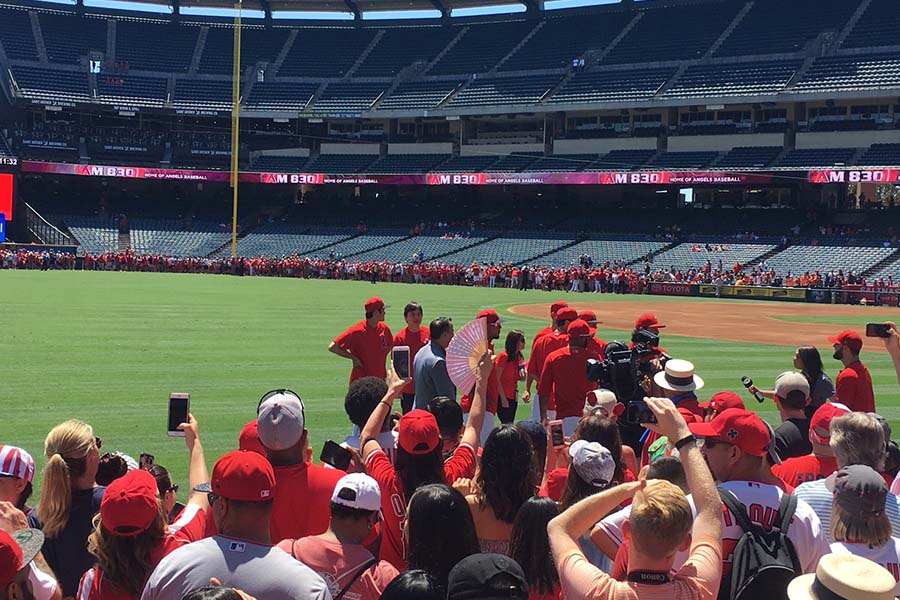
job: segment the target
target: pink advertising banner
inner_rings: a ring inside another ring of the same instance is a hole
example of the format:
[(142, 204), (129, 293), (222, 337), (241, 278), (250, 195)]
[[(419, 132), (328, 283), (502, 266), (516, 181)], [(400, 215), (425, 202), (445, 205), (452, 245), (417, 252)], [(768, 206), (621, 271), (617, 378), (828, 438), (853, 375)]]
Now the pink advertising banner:
[[(774, 174), (760, 172), (748, 173), (709, 171), (570, 172), (506, 173), (438, 173), (416, 174), (349, 174), (254, 172), (239, 172), (239, 182), (273, 184), (301, 184), (320, 185), (339, 184), (362, 185), (372, 184), (389, 185), (697, 185), (705, 184), (736, 185), (773, 182)], [(92, 165), (29, 161), (22, 161), (21, 168), (23, 172), (64, 174), (79, 176), (192, 181), (229, 181), (228, 171), (126, 166)]]

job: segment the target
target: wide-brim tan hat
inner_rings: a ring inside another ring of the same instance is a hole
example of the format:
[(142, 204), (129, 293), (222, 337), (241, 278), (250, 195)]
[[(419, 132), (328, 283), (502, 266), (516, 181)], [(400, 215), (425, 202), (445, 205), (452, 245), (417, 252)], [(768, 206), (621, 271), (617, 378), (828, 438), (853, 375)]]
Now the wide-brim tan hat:
[(791, 581), (787, 589), (789, 600), (824, 600), (828, 598), (840, 597), (846, 600), (890, 600), (894, 598), (897, 584), (889, 571), (873, 561), (851, 554), (839, 554), (831, 553), (821, 557), (815, 573), (800, 576)]
[(671, 359), (666, 362), (664, 371), (660, 371), (654, 375), (654, 382), (660, 387), (671, 391), (684, 392), (692, 391), (701, 389), (704, 385), (703, 379), (695, 374), (694, 364), (689, 361), (680, 359)]

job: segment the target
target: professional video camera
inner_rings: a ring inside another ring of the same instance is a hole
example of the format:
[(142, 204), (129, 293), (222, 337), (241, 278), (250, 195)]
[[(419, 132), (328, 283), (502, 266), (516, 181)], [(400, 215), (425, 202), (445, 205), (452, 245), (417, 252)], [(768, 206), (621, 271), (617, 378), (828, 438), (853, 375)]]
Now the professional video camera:
[(663, 361), (670, 357), (656, 347), (659, 341), (659, 336), (647, 330), (639, 330), (634, 333), (632, 347), (621, 341), (613, 341), (607, 344), (604, 353), (604, 360), (588, 359), (586, 365), (586, 375), (589, 380), (596, 381), (599, 386), (611, 390), (626, 407), (626, 411), (623, 420), (626, 424), (637, 425), (637, 420), (642, 411), (638, 410), (629, 410), (629, 405), (642, 403), (646, 393), (641, 384), (645, 376), (651, 376), (658, 370), (652, 360), (658, 357)]

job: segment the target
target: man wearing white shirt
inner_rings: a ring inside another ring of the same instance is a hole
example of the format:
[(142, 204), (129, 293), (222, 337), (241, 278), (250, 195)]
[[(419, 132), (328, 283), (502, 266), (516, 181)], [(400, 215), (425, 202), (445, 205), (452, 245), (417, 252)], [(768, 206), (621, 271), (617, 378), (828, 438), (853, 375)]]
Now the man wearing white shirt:
[[(689, 423), (689, 430), (700, 439), (701, 448), (712, 473), (720, 488), (732, 492), (746, 509), (749, 520), (768, 529), (777, 514), (783, 492), (779, 487), (763, 482), (764, 459), (771, 436), (765, 423), (753, 412), (735, 408), (725, 410), (708, 423)], [(798, 500), (794, 516), (787, 533), (788, 538), (792, 541), (804, 573), (813, 573), (820, 557), (829, 551), (819, 518), (810, 506), (802, 500)], [(621, 526), (628, 518), (630, 511), (626, 508), (603, 519), (592, 531), (591, 538), (607, 555), (613, 556), (624, 539)], [(737, 541), (744, 533), (731, 513), (723, 509), (722, 551), (724, 576), (730, 573), (732, 554)], [(679, 567), (686, 556), (680, 552), (673, 567)]]
[[(830, 427), (831, 438), (829, 444), (834, 452), (838, 469), (851, 465), (866, 465), (880, 472), (885, 458), (884, 429), (877, 419), (866, 413), (852, 412), (832, 419)], [(832, 493), (827, 487), (832, 478), (803, 483), (795, 488), (794, 495), (809, 504), (818, 516), (822, 524), (822, 528), (828, 537), (828, 543), (832, 541), (829, 535), (832, 505)], [(886, 499), (885, 511), (895, 531), (900, 532), (900, 499), (893, 494), (889, 494)]]

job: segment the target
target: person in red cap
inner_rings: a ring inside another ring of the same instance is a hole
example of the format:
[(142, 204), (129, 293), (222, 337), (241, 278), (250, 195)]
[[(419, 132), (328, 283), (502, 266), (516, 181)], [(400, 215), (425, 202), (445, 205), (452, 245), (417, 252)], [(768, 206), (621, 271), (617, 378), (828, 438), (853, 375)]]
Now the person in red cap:
[[(528, 402), (531, 395), (531, 389), (532, 383), (538, 383), (547, 358), (553, 351), (566, 347), (568, 343), (567, 326), (573, 321), (577, 319), (577, 311), (570, 307), (564, 307), (559, 309), (556, 315), (555, 330), (545, 335), (534, 343), (528, 360), (525, 390), (522, 395), (523, 401)], [(532, 408), (532, 419), (540, 422), (542, 417), (539, 397)], [(555, 407), (551, 402), (546, 404), (545, 409), (550, 411), (549, 418), (555, 418)]]
[[(640, 315), (636, 318), (632, 335), (632, 340), (629, 344), (629, 348), (632, 348), (638, 339), (639, 332), (644, 330), (659, 335), (659, 330), (666, 327), (666, 325), (659, 323), (657, 319), (653, 313), (648, 312)], [(647, 361), (660, 358), (661, 355), (666, 353), (665, 349), (659, 345), (651, 346), (652, 353), (641, 359)]]
[(352, 325), (339, 335), (329, 344), (328, 351), (352, 361), (353, 367), (350, 374), (349, 383), (364, 376), (374, 376), (384, 379), (386, 375), (385, 361), (393, 343), (393, 334), (385, 322), (385, 309), (390, 306), (384, 304), (381, 298), (376, 296), (366, 300), (364, 306), (366, 318)]
[(266, 458), (256, 453), (237, 450), (228, 452), (215, 462), (210, 482), (196, 486), (194, 490), (208, 494), (209, 502), (219, 534), (178, 548), (165, 557), (153, 571), (141, 595), (141, 600), (167, 600), (184, 597), (190, 591), (210, 584), (210, 579), (215, 578), (225, 585), (238, 588), (257, 598), (306, 598), (324, 600), (330, 597), (327, 584), (315, 572), (272, 544), (269, 527), (269, 517), (277, 490), (274, 470)]
[(578, 319), (584, 320), (589, 326), (591, 335), (588, 341), (588, 348), (594, 351), (598, 355), (599, 360), (603, 360), (606, 343), (604, 340), (596, 337), (598, 319), (595, 312), (590, 310), (583, 310), (578, 313)]
[(788, 485), (794, 488), (807, 481), (814, 481), (825, 478), (838, 469), (834, 453), (830, 445), (830, 426), (832, 419), (849, 412), (846, 408), (838, 404), (825, 402), (813, 415), (809, 428), (809, 440), (812, 446), (811, 454), (786, 459), (781, 464), (772, 466), (772, 473), (778, 477)]
[(76, 596), (78, 600), (119, 600), (139, 598), (144, 585), (152, 570), (167, 554), (184, 545), (202, 538), (205, 533), (206, 511), (209, 507), (205, 494), (193, 490), (193, 486), (207, 482), (209, 478), (196, 420), (189, 414), (189, 422), (180, 426), (185, 433), (185, 443), (189, 451), (189, 482), (192, 488), (186, 505), (175, 522), (170, 525), (167, 514), (160, 497), (156, 478), (149, 471), (138, 469), (129, 471), (106, 487), (100, 506), (100, 517), (88, 539), (87, 549), (96, 559), (96, 565), (82, 575)]
[(700, 403), (697, 405), (703, 412), (704, 417), (703, 420), (708, 422), (721, 412), (730, 408), (738, 408), (744, 411), (745, 407), (743, 401), (737, 393), (730, 391), (723, 390), (715, 393), (708, 402)]
[(568, 307), (567, 302), (559, 300), (550, 304), (550, 324), (542, 328), (535, 334), (532, 345), (532, 352), (536, 344), (540, 338), (557, 330), (557, 315), (560, 309)]
[(383, 421), (391, 411), (394, 399), (398, 397), (406, 381), (392, 374), (386, 395), (371, 414), (360, 436), (366, 472), (379, 483), (382, 501), (382, 538), (379, 557), (402, 571), (406, 566), (406, 551), (403, 539), (402, 526), (409, 500), (418, 487), (431, 483), (444, 483), (451, 485), (459, 478), (471, 479), (475, 472), (479, 434), (484, 416), (485, 398), (489, 375), (493, 367), (491, 355), (487, 353), (480, 360), (476, 374), (476, 385), (471, 409), (460, 444), (449, 458), (443, 461), (440, 431), (434, 415), (422, 409), (414, 409), (402, 416), (398, 424), (397, 450), (392, 463), (376, 440)]
[[(412, 360), (423, 346), (429, 342), (429, 331), (421, 326), (423, 318), (423, 310), (420, 304), (413, 302), (408, 302), (404, 308), (404, 319), (407, 325), (396, 334), (393, 339), (393, 346), (407, 346), (410, 350), (410, 369), (412, 369)], [(404, 389), (401, 399), (401, 409), (404, 414), (413, 408), (415, 393), (414, 381), (411, 380)]]
[(859, 355), (863, 345), (863, 341), (859, 334), (851, 330), (844, 330), (835, 336), (831, 336), (827, 339), (833, 344), (834, 353), (833, 358), (840, 361), (844, 366), (837, 376), (835, 383), (835, 401), (844, 404), (853, 411), (866, 412), (875, 412), (874, 395), (870, 373), (867, 368), (860, 360)]
[(265, 449), (259, 439), (257, 421), (256, 417), (247, 422), (242, 428), (239, 434), (238, 442), (238, 446), (240, 450), (257, 452), (265, 457)]
[[(44, 560), (39, 556), (44, 537), (40, 530), (23, 527), (10, 532), (0, 527), (0, 598), (7, 600), (30, 600), (36, 598), (32, 573), (37, 570), (34, 564)], [(24, 521), (24, 515), (16, 509), (15, 517), (15, 521)], [(58, 592), (51, 597), (55, 599), (61, 597)]]
[[(499, 403), (500, 389), (497, 371), (492, 371), (488, 378), (486, 397), (485, 415), (480, 433), (480, 439), (485, 441), (495, 425), (495, 417)], [(480, 311), (476, 314), (476, 319), (485, 318), (486, 322), (489, 352), (494, 353), (494, 341), (500, 337), (502, 322), (495, 309), (487, 308)], [(471, 398), (469, 393), (465, 393), (460, 400), (460, 405), (466, 419), (471, 407)]]
[(588, 324), (579, 318), (568, 324), (567, 331), (568, 345), (553, 352), (548, 356), (540, 376), (538, 388), (541, 422), (545, 422), (547, 418), (547, 405), (553, 402), (556, 407), (556, 418), (563, 420), (563, 431), (566, 436), (572, 435), (578, 422), (583, 414), (585, 396), (597, 387), (597, 382), (587, 379), (585, 365), (589, 358), (599, 358), (595, 351), (588, 349), (588, 342), (591, 336)]

